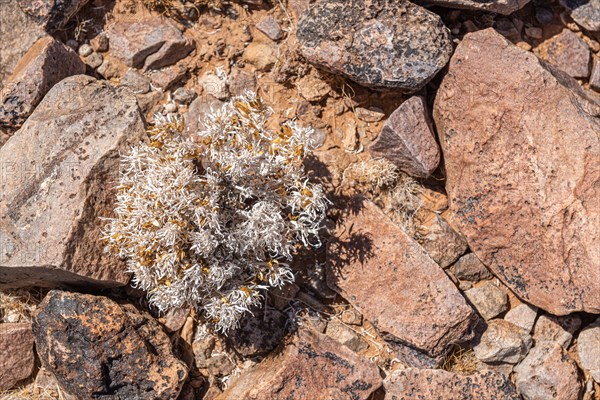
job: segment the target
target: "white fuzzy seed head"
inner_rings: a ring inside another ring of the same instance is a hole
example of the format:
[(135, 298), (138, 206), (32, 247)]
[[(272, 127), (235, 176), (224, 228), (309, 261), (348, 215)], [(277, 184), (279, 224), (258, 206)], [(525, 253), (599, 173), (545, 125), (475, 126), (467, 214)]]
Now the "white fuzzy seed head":
[(253, 92), (235, 98), (207, 117), (204, 129), (189, 136), (184, 134), (183, 120), (178, 115), (156, 116), (153, 127), (149, 131), (150, 141), (132, 148), (130, 154), (123, 157), (114, 218), (109, 219), (105, 229), (106, 246), (126, 259), (135, 285), (148, 292), (150, 302), (162, 312), (188, 304), (201, 310), (219, 331), (225, 332), (237, 326), (240, 317), (253, 306), (260, 304), (262, 290), (283, 285), (295, 279), (288, 265), (295, 251), (302, 246), (320, 246), (319, 232), (328, 204), (321, 186), (309, 182), (301, 164), (309, 149), (311, 129), (299, 127), (295, 122), (287, 122), (277, 133), (265, 127), (271, 112)]

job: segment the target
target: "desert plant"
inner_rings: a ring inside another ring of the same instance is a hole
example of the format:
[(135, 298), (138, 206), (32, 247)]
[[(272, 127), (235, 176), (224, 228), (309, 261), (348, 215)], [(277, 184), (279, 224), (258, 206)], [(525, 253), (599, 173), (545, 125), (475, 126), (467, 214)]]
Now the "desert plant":
[(326, 211), (327, 201), (320, 186), (309, 182), (302, 163), (310, 148), (311, 129), (301, 127), (291, 120), (275, 132), (266, 127), (271, 111), (255, 94), (248, 92), (243, 96), (235, 98), (208, 116), (201, 131), (186, 134), (181, 117), (173, 114), (157, 116), (149, 132), (150, 140), (133, 148), (123, 159), (114, 218), (109, 219), (105, 228), (107, 247), (127, 259), (129, 269), (133, 274), (133, 283), (148, 292), (150, 302), (162, 312), (188, 304), (199, 309), (218, 331), (226, 332), (237, 325), (240, 318), (250, 307), (260, 304), (263, 289), (280, 286), (294, 279), (289, 263), (296, 250), (303, 246), (320, 246), (319, 230)]

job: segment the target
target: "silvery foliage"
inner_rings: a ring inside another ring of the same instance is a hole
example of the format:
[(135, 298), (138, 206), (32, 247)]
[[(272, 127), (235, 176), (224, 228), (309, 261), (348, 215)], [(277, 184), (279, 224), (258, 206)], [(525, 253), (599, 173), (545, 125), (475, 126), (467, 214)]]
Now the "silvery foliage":
[(293, 121), (285, 124), (276, 132), (266, 127), (270, 111), (255, 94), (248, 92), (243, 96), (235, 98), (208, 116), (203, 130), (185, 135), (182, 117), (175, 115), (157, 115), (149, 132), (150, 140), (131, 149), (130, 153), (123, 157), (114, 219), (109, 219), (105, 228), (107, 247), (126, 259), (135, 285), (148, 292), (149, 301), (162, 312), (188, 304), (199, 309), (218, 331), (226, 332), (237, 326), (240, 318), (250, 307), (261, 303), (262, 291), (271, 287), (278, 287), (294, 280), (289, 264), (295, 251), (304, 246), (320, 246), (319, 233), (328, 202), (320, 185), (309, 182), (301, 163), (310, 149), (311, 129), (300, 127)]

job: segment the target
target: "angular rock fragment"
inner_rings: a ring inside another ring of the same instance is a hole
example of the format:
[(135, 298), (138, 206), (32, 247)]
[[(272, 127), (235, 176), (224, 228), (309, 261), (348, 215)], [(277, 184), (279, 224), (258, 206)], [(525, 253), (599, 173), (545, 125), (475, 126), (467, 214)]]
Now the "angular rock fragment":
[(283, 38), (283, 31), (281, 27), (277, 21), (271, 16), (266, 16), (259, 21), (256, 25), (256, 28), (263, 33), (270, 39), (274, 41), (277, 41)]
[(474, 348), (475, 355), (480, 360), (484, 362), (493, 364), (500, 363), (506, 363), (515, 364), (524, 358), (533, 343), (531, 337), (527, 331), (509, 322), (499, 319), (489, 321), (488, 325), (479, 342)]
[(130, 67), (149, 69), (155, 70), (175, 63), (179, 60), (186, 57), (194, 48), (193, 42), (186, 38), (176, 26), (169, 19), (162, 17), (151, 17), (138, 21), (125, 21), (114, 24), (108, 32), (110, 43), (110, 52)]
[(527, 304), (521, 304), (511, 309), (505, 314), (504, 320), (512, 323), (520, 327), (530, 333), (534, 325), (537, 315), (537, 308), (531, 306)]
[(561, 5), (570, 10), (570, 16), (580, 26), (589, 31), (596, 32), (600, 31), (600, 0), (560, 0)]
[(448, 61), (452, 52), (452, 46), (448, 31), (438, 16), (406, 0), (354, 0), (346, 1), (340, 0), (330, 1), (320, 0), (302, 14), (298, 23), (296, 35), (300, 43), (300, 52), (309, 62), (333, 72), (342, 74), (360, 84), (369, 87), (387, 87), (400, 89), (407, 92), (415, 92), (425, 85)]
[(577, 341), (577, 349), (581, 366), (588, 371), (594, 380), (598, 383), (600, 383), (600, 318), (593, 323), (583, 329), (579, 334)]
[(457, 48), (446, 75), (436, 95), (434, 116), (444, 155), (451, 212), (458, 227), (468, 240), (469, 246), (479, 259), (516, 294), (525, 301), (557, 315), (562, 315), (577, 311), (600, 312), (600, 228), (600, 171), (599, 106), (583, 94), (576, 82), (563, 74), (556, 74), (532, 54), (513, 45), (490, 28), (466, 35)]
[(541, 58), (562, 71), (575, 78), (587, 78), (590, 72), (590, 49), (583, 39), (569, 29), (565, 29), (559, 34), (549, 39), (540, 45), (538, 49)]
[(63, 27), (89, 0), (47, 0), (43, 1), (31, 0), (17, 0), (20, 7), (26, 13), (40, 26), (48, 32), (52, 33)]
[(409, 368), (395, 371), (384, 380), (384, 386), (386, 393), (385, 399), (396, 400), (419, 400), (423, 399), (432, 400), (456, 400), (460, 399), (471, 400), (521, 400), (512, 382), (502, 374), (490, 371), (477, 372), (471, 375), (462, 375), (437, 369), (417, 369)]
[(302, 327), (295, 335), (291, 343), (280, 353), (267, 358), (241, 375), (219, 396), (214, 400), (281, 400), (294, 399), (327, 400), (331, 399), (342, 400), (367, 400), (373, 392), (381, 386), (382, 382), (377, 366), (371, 363), (365, 358), (356, 354), (341, 344), (324, 335)]
[(476, 282), (492, 278), (492, 276), (488, 269), (481, 262), (474, 253), (469, 253), (459, 258), (450, 268), (450, 270), (458, 279)]
[(393, 112), (385, 123), (377, 139), (370, 145), (369, 149), (372, 155), (384, 157), (391, 161), (400, 169), (410, 175), (421, 178), (427, 178), (437, 168), (440, 158), (440, 153), (426, 107), (424, 99), (419, 96), (413, 96), (401, 104), (401, 106)]
[(495, 317), (508, 309), (508, 295), (499, 287), (492, 283), (489, 283), (482, 286), (470, 289), (465, 292), (465, 296), (471, 303), (477, 311), (484, 319), (489, 320)]
[(429, 256), (442, 268), (446, 268), (458, 259), (467, 249), (467, 244), (466, 240), (460, 233), (456, 232), (444, 218), (434, 213), (431, 217), (422, 222), (419, 228), (419, 235), (418, 240), (420, 244)]
[(33, 371), (35, 362), (34, 355), (34, 340), (30, 323), (0, 323), (0, 391), (11, 389), (16, 383), (29, 377)]
[(558, 344), (565, 348), (567, 348), (572, 342), (574, 333), (578, 330), (581, 325), (581, 319), (578, 315), (560, 316), (555, 316), (548, 314), (546, 314), (539, 317), (535, 325), (533, 336), (536, 343), (549, 342)]
[(583, 385), (579, 379), (577, 365), (560, 345), (553, 343), (542, 343), (534, 347), (523, 361), (514, 368), (517, 388), (525, 400), (570, 399), (578, 399)]
[(43, 366), (52, 372), (62, 387), (79, 398), (127, 399), (176, 399), (187, 376), (185, 364), (173, 355), (171, 342), (158, 323), (148, 314), (139, 311), (131, 304), (120, 305), (105, 297), (57, 291), (50, 291), (34, 315), (33, 328), (37, 350)]
[(328, 249), (328, 284), (346, 299), (370, 321), (371, 321), (386, 340), (413, 347), (431, 357), (436, 357), (445, 353), (450, 344), (469, 339), (471, 324), (475, 316), (473, 311), (443, 271), (425, 252), (422, 248), (384, 215), (374, 203), (354, 198), (338, 224), (334, 237)]
[(96, 80), (87, 76), (79, 75), (65, 79), (52, 88), (20, 130), (16, 132), (0, 150), (2, 170), (0, 177), (0, 286), (49, 286), (59, 284), (114, 286), (127, 284), (129, 278), (124, 261), (105, 251), (101, 233), (102, 223), (100, 218), (112, 215), (120, 158), (120, 154), (129, 150), (129, 146), (145, 137), (144, 126), (135, 98), (127, 89), (113, 87), (106, 82)]
[(0, 93), (0, 126), (9, 131), (15, 131), (22, 125), (46, 94), (53, 86), (66, 77), (85, 73), (85, 66), (75, 51), (48, 35), (35, 43), (18, 63), (12, 75), (8, 77), (5, 86)]
[(337, 319), (334, 319), (328, 322), (325, 334), (330, 337), (341, 343), (353, 351), (357, 353), (367, 348), (368, 344), (352, 329)]

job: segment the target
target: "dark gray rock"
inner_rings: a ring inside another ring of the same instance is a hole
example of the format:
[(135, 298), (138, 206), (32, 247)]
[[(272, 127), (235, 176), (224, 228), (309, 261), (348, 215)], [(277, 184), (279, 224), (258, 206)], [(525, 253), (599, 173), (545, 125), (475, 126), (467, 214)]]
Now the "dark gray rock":
[(424, 99), (419, 96), (413, 96), (404, 102), (393, 112), (385, 123), (377, 139), (370, 145), (369, 149), (372, 155), (385, 157), (405, 172), (413, 176), (423, 178), (428, 178), (438, 166), (440, 159), (439, 145), (436, 143), (430, 118), (427, 111)]
[(278, 310), (271, 307), (265, 307), (254, 309), (251, 314), (241, 320), (240, 327), (229, 334), (229, 341), (238, 353), (247, 357), (264, 354), (272, 350), (282, 343), (284, 337), (287, 332), (286, 329), (287, 316)]
[(187, 376), (185, 364), (174, 356), (170, 339), (164, 332), (159, 323), (148, 314), (140, 311), (130, 304), (121, 305), (105, 297), (51, 290), (37, 309), (33, 319), (33, 330), (37, 351), (43, 366), (54, 374), (61, 386), (68, 392), (82, 399), (102, 398), (108, 400), (133, 399), (146, 400), (155, 399), (176, 400)]
[(338, 0), (330, 1), (320, 0), (302, 14), (299, 21), (296, 35), (300, 43), (300, 52), (310, 62), (320, 67), (345, 76), (364, 86), (397, 88), (407, 92), (415, 92), (425, 85), (449, 60), (452, 50), (449, 32), (438, 16), (405, 0)]

